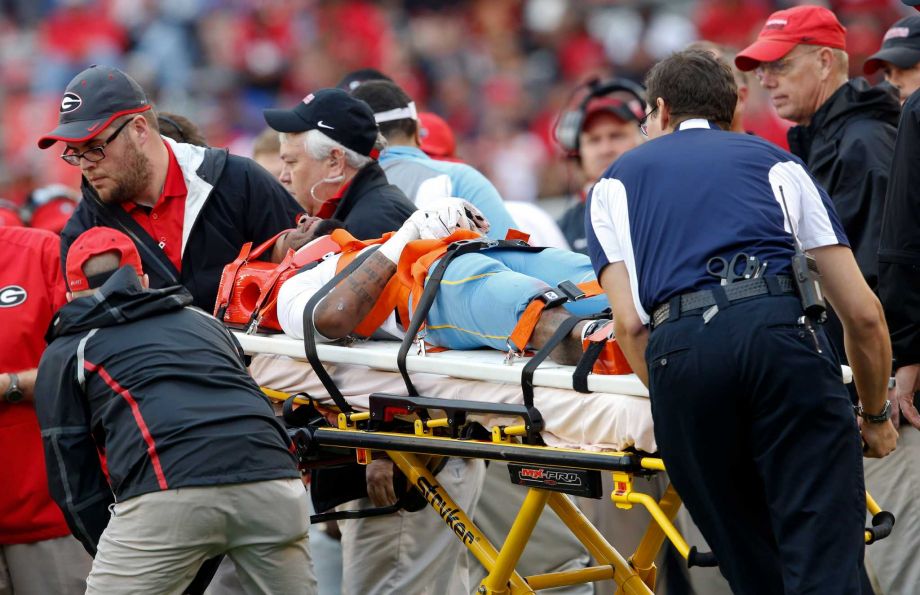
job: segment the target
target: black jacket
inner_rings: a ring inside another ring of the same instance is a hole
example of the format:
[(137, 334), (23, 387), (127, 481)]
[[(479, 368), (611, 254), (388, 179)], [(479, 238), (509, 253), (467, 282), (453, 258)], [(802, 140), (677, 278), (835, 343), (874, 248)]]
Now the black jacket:
[[(42, 431), (50, 493), (63, 512), (70, 528), (92, 555), (109, 518), (109, 503), (161, 490), (300, 477), (286, 432), (274, 417), (271, 406), (247, 372), (240, 347), (230, 333), (211, 316), (189, 306), (192, 297), (181, 286), (144, 291), (131, 267), (122, 267), (93, 295), (73, 300), (58, 312), (48, 332), (49, 345), (41, 360), (35, 392), (36, 410)], [(105, 453), (109, 479), (107, 483), (98, 454)]]
[(885, 87), (871, 87), (862, 77), (849, 81), (839, 89), (817, 110), (808, 126), (797, 126), (790, 129), (788, 135), (791, 152), (801, 158), (832, 199), (863, 275), (872, 289), (877, 288), (879, 236), (889, 175), (894, 149), (900, 105), (896, 97)]
[(398, 230), (408, 217), (415, 211), (416, 207), (398, 187), (389, 183), (383, 170), (377, 162), (372, 162), (358, 171), (339, 203), (332, 217), (344, 223), (347, 231), (357, 239), (364, 240), (378, 238), (385, 233)]
[(878, 258), (879, 264), (879, 295), (885, 310), (897, 367), (920, 362), (920, 92), (914, 92), (905, 103), (900, 120), (894, 159), (892, 165), (882, 226)]
[(247, 242), (261, 243), (282, 230), (293, 227), (302, 209), (278, 181), (252, 160), (230, 154), (225, 150), (199, 147), (168, 140), (185, 178), (188, 193), (186, 199), (184, 228), (189, 230), (187, 242), (182, 251), (182, 271), (177, 271), (158, 244), (120, 205), (107, 205), (101, 202), (97, 194), (84, 178), (82, 187), (83, 199), (61, 233), (62, 266), (66, 261), (67, 250), (78, 235), (94, 226), (113, 227), (132, 237), (140, 253), (145, 273), (149, 275), (151, 288), (159, 288), (181, 284), (191, 293), (196, 307), (212, 312), (223, 267), (237, 257), (243, 244)]

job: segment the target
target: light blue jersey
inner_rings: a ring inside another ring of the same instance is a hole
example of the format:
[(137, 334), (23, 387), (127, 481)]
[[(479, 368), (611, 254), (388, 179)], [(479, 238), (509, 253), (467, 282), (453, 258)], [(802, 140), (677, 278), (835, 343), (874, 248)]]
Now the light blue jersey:
[(419, 209), (424, 209), (427, 202), (446, 197), (455, 197), (467, 200), (481, 211), (490, 222), (491, 228), (488, 237), (495, 239), (505, 239), (508, 230), (516, 225), (497, 190), (490, 181), (473, 167), (462, 163), (434, 160), (417, 147), (395, 146), (387, 149), (379, 156), (379, 163), (385, 172), (389, 182), (400, 188)]

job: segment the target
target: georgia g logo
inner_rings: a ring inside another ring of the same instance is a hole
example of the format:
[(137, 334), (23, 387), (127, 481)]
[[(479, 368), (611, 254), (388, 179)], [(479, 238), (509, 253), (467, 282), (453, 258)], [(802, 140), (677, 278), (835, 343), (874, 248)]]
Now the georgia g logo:
[(0, 289), (0, 308), (14, 307), (24, 302), (27, 297), (27, 293), (21, 286), (11, 285), (1, 288)]
[(63, 97), (60, 108), (60, 113), (67, 113), (77, 110), (82, 104), (82, 99), (76, 94), (68, 91)]

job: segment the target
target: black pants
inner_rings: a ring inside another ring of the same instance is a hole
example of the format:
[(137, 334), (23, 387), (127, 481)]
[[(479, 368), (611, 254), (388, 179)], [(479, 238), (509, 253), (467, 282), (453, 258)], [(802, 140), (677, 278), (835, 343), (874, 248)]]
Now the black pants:
[(730, 304), (706, 324), (699, 314), (686, 315), (652, 330), (646, 354), (656, 439), (673, 484), (716, 555), (721, 570), (736, 593), (802, 593), (839, 594), (860, 593), (859, 569), (863, 559), (865, 508), (861, 442), (851, 402), (840, 378), (840, 368), (821, 329), (817, 334), (824, 353), (817, 352), (812, 334), (796, 323), (802, 309), (794, 296), (767, 296)]

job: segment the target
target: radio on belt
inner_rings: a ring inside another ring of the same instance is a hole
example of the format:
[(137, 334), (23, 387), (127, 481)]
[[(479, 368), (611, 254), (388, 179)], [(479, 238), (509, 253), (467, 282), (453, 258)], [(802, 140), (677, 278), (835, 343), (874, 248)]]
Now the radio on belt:
[(791, 260), (793, 276), (804, 312), (809, 318), (817, 322), (824, 322), (826, 318), (826, 305), (819, 281), (820, 275), (814, 257), (805, 253), (790, 219), (783, 188), (779, 186), (780, 193), (786, 217), (790, 224), (790, 229), (793, 236), (795, 252)]

